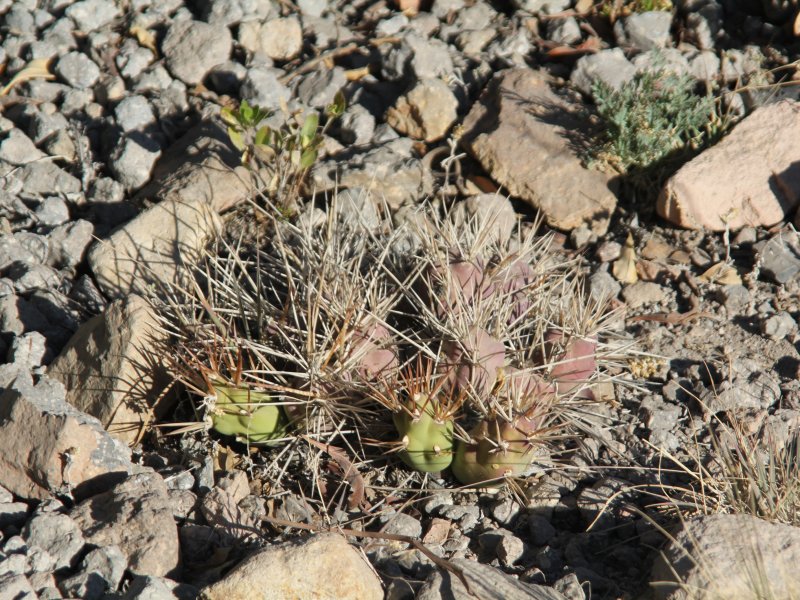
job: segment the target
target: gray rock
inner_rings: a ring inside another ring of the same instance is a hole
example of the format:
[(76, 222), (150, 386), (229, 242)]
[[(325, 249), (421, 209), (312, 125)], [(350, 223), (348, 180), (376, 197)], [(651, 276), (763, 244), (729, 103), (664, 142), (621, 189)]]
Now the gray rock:
[(21, 526), (27, 519), (29, 508), (27, 504), (20, 502), (5, 502), (0, 502), (0, 529), (3, 529), (9, 526)]
[(660, 285), (654, 282), (639, 281), (635, 283), (627, 286), (622, 292), (623, 298), (629, 307), (635, 308), (649, 304), (657, 304), (663, 302), (666, 298), (666, 294), (664, 288)]
[(85, 541), (79, 527), (69, 516), (62, 514), (49, 513), (36, 515), (27, 523), (22, 532), (23, 537), (29, 547), (38, 547), (49, 553), (53, 560), (55, 569), (72, 568), (77, 564), (79, 554), (84, 547)]
[(0, 485), (0, 503), (10, 503), (14, 502), (14, 497), (12, 493), (4, 487)]
[(717, 291), (717, 298), (725, 307), (729, 314), (738, 314), (747, 308), (751, 300), (751, 296), (749, 291), (744, 285), (729, 285), (721, 286)]
[(517, 8), (528, 11), (532, 13), (536, 13), (541, 12), (547, 14), (551, 14), (564, 11), (570, 7), (572, 0), (512, 0), (511, 4)]
[(690, 591), (701, 590), (711, 598), (793, 598), (800, 595), (800, 582), (796, 575), (795, 565), (800, 558), (800, 533), (797, 528), (782, 524), (773, 524), (746, 514), (719, 514), (692, 518), (682, 521), (679, 531), (670, 537), (666, 548), (656, 556), (650, 580), (661, 584), (652, 586), (657, 600), (686, 600), (695, 597)]
[(513, 565), (522, 558), (526, 551), (526, 545), (521, 539), (512, 535), (503, 536), (497, 546), (496, 550), (497, 556), (504, 565), (509, 566)]
[(378, 198), (384, 199), (389, 207), (396, 208), (405, 203), (416, 203), (420, 197), (430, 193), (432, 183), (429, 172), (425, 170), (419, 160), (408, 157), (411, 153), (410, 140), (397, 140), (356, 154), (346, 163), (336, 159), (319, 162), (312, 167), (309, 186), (316, 187), (317, 192), (330, 191), (339, 188), (360, 188), (368, 190)]
[(571, 45), (576, 44), (582, 40), (582, 34), (577, 21), (574, 17), (568, 17), (566, 18), (549, 20), (547, 23), (547, 35), (550, 40), (556, 43), (564, 45)]
[(621, 284), (606, 270), (597, 270), (589, 279), (591, 295), (596, 299), (611, 298), (616, 298), (619, 294), (622, 288)]
[(16, 291), (21, 294), (27, 293), (36, 290), (45, 290), (51, 288), (56, 288), (60, 285), (62, 277), (56, 270), (45, 265), (32, 263), (16, 262), (9, 271), (9, 278), (13, 280)]
[(315, 17), (321, 17), (328, 9), (328, 0), (297, 0), (297, 5), (302, 14)]
[(43, 196), (65, 194), (75, 194), (81, 191), (81, 182), (75, 177), (58, 167), (51, 160), (43, 160), (29, 163), (20, 168), (14, 175), (21, 183), (27, 194)]
[(553, 582), (553, 589), (562, 594), (565, 598), (565, 600), (586, 600), (586, 594), (583, 587), (575, 573), (570, 573)]
[(129, 39), (123, 43), (115, 59), (115, 62), (121, 76), (129, 80), (134, 80), (148, 68), (154, 62), (155, 57), (150, 49), (139, 46), (134, 40)]
[(140, 136), (127, 136), (122, 138), (112, 154), (109, 165), (112, 171), (122, 185), (129, 190), (138, 189), (148, 182), (156, 162), (161, 155), (161, 151), (157, 143)]
[(397, 35), (405, 29), (409, 22), (408, 17), (404, 14), (400, 13), (386, 19), (381, 20), (377, 25), (375, 29), (377, 35), (381, 37), (385, 37)]
[(332, 69), (326, 68), (319, 69), (305, 76), (297, 88), (297, 96), (300, 101), (309, 106), (315, 108), (323, 108), (332, 103), (336, 94), (346, 85), (347, 81), (344, 70), (337, 66)]
[(33, 142), (19, 129), (13, 127), (7, 134), (0, 144), (0, 160), (13, 165), (22, 165), (42, 158), (46, 155), (35, 147)]
[(114, 592), (119, 585), (128, 562), (127, 558), (117, 545), (110, 545), (92, 550), (86, 554), (79, 567), (80, 572), (73, 576), (62, 580), (59, 587), (66, 597), (80, 598), (84, 600), (99, 600), (107, 592)]
[(415, 33), (410, 33), (403, 37), (402, 42), (389, 50), (382, 64), (382, 75), (390, 80), (397, 80), (405, 78), (416, 80), (446, 77), (452, 74), (454, 70), (452, 58), (447, 44), (437, 39), (427, 39)]
[(442, 505), (437, 512), (438, 516), (458, 522), (463, 531), (469, 531), (480, 519), (480, 508), (477, 506), (453, 505)]
[(48, 264), (57, 268), (73, 268), (81, 262), (87, 249), (93, 238), (94, 227), (90, 221), (79, 219), (54, 228), (48, 235), (50, 251)]
[(28, 571), (28, 563), (26, 555), (21, 553), (16, 554), (12, 554), (0, 562), (0, 576), (7, 575), (19, 575), (24, 574), (27, 569)]
[(46, 114), (40, 111), (36, 111), (31, 118), (28, 132), (35, 144), (40, 144), (47, 138), (59, 131), (69, 128), (69, 123), (65, 116), (58, 112), (51, 114)]
[(454, 559), (452, 563), (461, 570), (469, 585), (469, 592), (457, 576), (447, 571), (436, 571), (430, 575), (416, 596), (416, 600), (468, 600), (475, 597), (491, 599), (518, 600), (564, 600), (564, 596), (548, 587), (523, 583), (491, 567), (472, 560)]
[(784, 232), (774, 236), (758, 249), (758, 259), (761, 265), (761, 271), (766, 277), (779, 284), (784, 284), (795, 277), (800, 271), (800, 240), (798, 235), (792, 232)]
[(141, 74), (134, 82), (133, 91), (139, 93), (155, 90), (162, 91), (168, 88), (173, 81), (167, 69), (158, 62)]
[(745, 358), (734, 359), (730, 364), (730, 373), (713, 389), (706, 389), (700, 396), (700, 403), (705, 413), (711, 415), (724, 411), (732, 411), (737, 412), (757, 410), (766, 410), (773, 406), (781, 397), (781, 387), (779, 375), (771, 370), (764, 370), (757, 361)]
[(290, 60), (298, 55), (302, 49), (302, 28), (298, 17), (290, 17), (271, 19), (262, 24), (257, 36), (257, 48), (253, 48), (253, 51), (259, 50), (272, 60), (281, 61)]
[(71, 511), (70, 515), (80, 528), (88, 542), (101, 547), (116, 544), (128, 558), (127, 568), (134, 574), (163, 576), (175, 572), (179, 562), (179, 547), (177, 529), (173, 519), (167, 488), (160, 476), (152, 472), (143, 472), (131, 476), (108, 491), (85, 500)]
[(417, 519), (409, 515), (398, 512), (381, 519), (386, 523), (381, 527), (381, 532), (406, 536), (418, 539), (422, 536), (422, 523)]
[(797, 330), (797, 324), (792, 316), (787, 311), (781, 311), (761, 321), (761, 332), (772, 340), (781, 340), (788, 336), (792, 333)]
[(358, 104), (350, 105), (339, 120), (339, 137), (344, 144), (355, 145), (364, 145), (369, 143), (375, 131), (376, 125), (375, 117), (363, 106)]
[(670, 72), (680, 76), (690, 73), (690, 67), (688, 61), (682, 52), (673, 48), (667, 48), (663, 49), (657, 49), (644, 52), (634, 57), (632, 62), (638, 73), (647, 72)]
[(55, 68), (56, 73), (68, 84), (74, 88), (83, 89), (92, 87), (97, 81), (100, 75), (100, 68), (87, 55), (81, 52), (74, 51), (62, 56), (58, 61)]
[(22, 244), (16, 235), (6, 235), (0, 236), (0, 270), (5, 270), (14, 263), (19, 262), (24, 262), (33, 263), (42, 262), (29, 248)]
[(206, 0), (203, 4), (203, 19), (211, 24), (230, 26), (246, 20), (257, 20), (262, 21), (268, 17), (274, 9), (271, 2), (267, 0)]
[(22, 367), (32, 369), (41, 365), (46, 352), (46, 340), (39, 332), (30, 332), (20, 336), (16, 336), (12, 344), (8, 359), (10, 362)]
[(685, 27), (686, 41), (692, 43), (702, 50), (713, 50), (719, 36), (723, 33), (722, 29), (723, 17), (723, 7), (716, 1), (707, 2), (693, 10), (690, 10), (686, 16)]
[(649, 12), (634, 13), (622, 19), (617, 20), (614, 26), (614, 31), (617, 42), (620, 46), (628, 46), (640, 51), (645, 51), (657, 48), (665, 48), (671, 44), (670, 28), (672, 21), (672, 15), (670, 11), (647, 11)]
[(6, 13), (4, 17), (4, 26), (10, 31), (14, 31), (23, 34), (27, 34), (34, 35), (36, 32), (36, 28), (33, 15), (31, 12), (22, 6), (12, 6), (11, 10)]
[(710, 50), (705, 50), (697, 53), (689, 58), (689, 70), (693, 77), (700, 81), (713, 82), (719, 74), (720, 66), (720, 60), (716, 53)]
[(600, 530), (613, 524), (615, 519), (612, 513), (614, 507), (622, 502), (623, 494), (618, 493), (631, 485), (626, 482), (612, 477), (604, 477), (589, 488), (585, 488), (577, 496), (577, 507), (586, 523)]
[(151, 126), (155, 124), (156, 119), (150, 104), (144, 96), (138, 95), (133, 95), (125, 98), (117, 104), (114, 110), (117, 123), (124, 132), (137, 131), (144, 131)]
[(121, 13), (114, 2), (110, 0), (82, 0), (73, 4), (66, 9), (65, 14), (74, 21), (79, 30), (85, 33), (98, 29), (110, 23)]
[(43, 200), (35, 210), (35, 214), (39, 224), (46, 227), (54, 227), (60, 225), (69, 221), (70, 217), (69, 209), (65, 201), (61, 197), (51, 196)]
[(508, 35), (496, 37), (486, 50), (486, 54), (490, 57), (490, 60), (500, 61), (504, 65), (510, 67), (528, 67), (528, 58), (534, 50), (534, 45), (529, 31), (525, 28), (520, 28)]
[(232, 49), (232, 37), (229, 29), (223, 25), (213, 25), (199, 21), (187, 20), (173, 23), (168, 32), (162, 45), (162, 51), (165, 57), (167, 67), (173, 75), (188, 85), (195, 85), (202, 82), (207, 73), (215, 66), (228, 60)]
[(24, 575), (8, 573), (4, 575), (0, 575), (0, 597), (16, 600), (36, 600), (38, 596), (28, 580)]
[(602, 50), (594, 54), (581, 57), (577, 62), (570, 78), (571, 83), (584, 94), (591, 96), (593, 84), (598, 81), (618, 90), (623, 84), (633, 79), (637, 69), (629, 62), (620, 48), (612, 49)]
[(268, 109), (278, 110), (283, 102), (287, 102), (291, 97), (291, 90), (279, 81), (278, 77), (283, 73), (279, 70), (263, 67), (254, 67), (249, 69), (239, 90), (240, 97), (252, 104)]

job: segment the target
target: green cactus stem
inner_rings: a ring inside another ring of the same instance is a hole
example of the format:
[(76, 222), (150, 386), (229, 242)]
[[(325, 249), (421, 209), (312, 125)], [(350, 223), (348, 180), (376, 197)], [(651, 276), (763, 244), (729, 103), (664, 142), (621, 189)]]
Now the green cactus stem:
[(495, 419), (483, 421), (470, 432), (471, 442), (459, 442), (452, 465), (452, 473), (460, 483), (467, 485), (485, 484), (490, 485), (500, 485), (506, 477), (519, 476), (527, 470), (536, 454), (531, 437), (539, 427), (538, 419), (532, 419), (522, 416), (517, 418), (511, 423)]
[(422, 472), (438, 472), (450, 466), (453, 458), (453, 434), (454, 426), (452, 417), (437, 415), (436, 401), (423, 394), (415, 394), (408, 402), (412, 405), (394, 414), (394, 423), (400, 436), (403, 447), (399, 456), (409, 466)]
[(227, 385), (213, 385), (217, 400), (210, 413), (213, 429), (224, 435), (234, 435), (239, 441), (257, 444), (265, 444), (285, 436), (287, 424), (285, 416), (280, 406), (273, 404), (271, 396), (265, 392)]

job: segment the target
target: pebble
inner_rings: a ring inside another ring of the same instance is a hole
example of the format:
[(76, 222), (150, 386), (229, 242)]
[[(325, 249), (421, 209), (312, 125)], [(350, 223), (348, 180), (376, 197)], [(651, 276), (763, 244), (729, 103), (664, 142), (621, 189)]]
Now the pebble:
[(293, 59), (299, 54), (302, 48), (302, 30), (299, 19), (295, 17), (287, 17), (269, 20), (261, 26), (258, 36), (260, 50), (270, 58), (277, 61), (284, 61)]
[(632, 14), (622, 19), (617, 20), (614, 26), (614, 32), (617, 42), (621, 46), (628, 46), (640, 51), (646, 51), (655, 48), (665, 48), (671, 44), (670, 30), (672, 22), (672, 13), (668, 11), (647, 11)]
[(143, 140), (142, 138), (124, 137), (120, 141), (111, 156), (110, 167), (119, 182), (128, 190), (134, 190), (143, 186), (150, 178), (152, 170), (156, 162), (161, 155), (161, 151), (157, 144), (149, 140)]
[(267, 67), (254, 67), (249, 69), (239, 90), (240, 97), (252, 104), (263, 108), (276, 110), (280, 108), (282, 102), (287, 102), (291, 97), (291, 90), (279, 81), (281, 71)]
[(750, 303), (751, 299), (751, 295), (748, 289), (742, 285), (732, 285), (728, 286), (722, 286), (717, 289), (717, 298), (725, 307), (729, 314), (740, 314)]
[(70, 218), (70, 214), (69, 209), (65, 201), (59, 197), (51, 196), (43, 200), (35, 210), (35, 214), (39, 224), (46, 227), (53, 227), (67, 222)]
[(112, 22), (119, 14), (119, 10), (114, 2), (110, 0), (82, 0), (73, 4), (66, 9), (65, 14), (73, 20), (78, 30), (86, 33), (102, 27)]
[(174, 76), (188, 85), (198, 85), (213, 67), (228, 60), (231, 54), (233, 41), (230, 31), (226, 26), (209, 24), (201, 21), (186, 20), (176, 22), (170, 27), (162, 44), (162, 51), (166, 60), (167, 67)]
[(45, 154), (36, 148), (33, 142), (20, 129), (14, 128), (7, 132), (7, 136), (0, 144), (0, 160), (4, 161), (13, 165), (23, 165), (32, 161), (38, 160), (46, 156)]
[(80, 551), (84, 548), (85, 540), (78, 526), (68, 515), (53, 513), (36, 515), (28, 522), (23, 530), (22, 535), (28, 547), (37, 547), (46, 551), (53, 558), (53, 565), (55, 569), (68, 568), (74, 567), (78, 560)]
[(761, 324), (761, 332), (772, 340), (780, 340), (785, 338), (797, 330), (797, 324), (793, 317), (786, 311), (781, 311), (763, 320)]
[(601, 82), (617, 90), (625, 83), (633, 79), (637, 69), (625, 56), (622, 50), (618, 48), (600, 50), (599, 52), (581, 57), (576, 63), (575, 68), (570, 77), (570, 81), (575, 87), (588, 96), (592, 96), (592, 87), (597, 82)]
[(331, 69), (325, 68), (316, 70), (304, 78), (297, 88), (297, 97), (305, 104), (314, 108), (324, 108), (333, 102), (336, 94), (346, 85), (347, 81), (344, 70), (340, 67), (335, 67)]
[(145, 97), (140, 95), (133, 95), (125, 98), (118, 103), (114, 110), (117, 123), (124, 132), (137, 131), (143, 131), (155, 124), (156, 120), (152, 107)]
[(624, 300), (630, 308), (637, 308), (645, 305), (662, 303), (666, 298), (666, 294), (662, 286), (654, 282), (639, 281), (624, 288), (622, 294)]
[(66, 83), (75, 88), (82, 89), (89, 88), (96, 83), (100, 75), (100, 68), (87, 55), (76, 51), (67, 54), (59, 59), (55, 68), (56, 72)]
[(496, 549), (497, 556), (504, 565), (509, 566), (513, 565), (522, 558), (526, 551), (526, 546), (522, 540), (512, 535), (506, 535), (501, 537)]

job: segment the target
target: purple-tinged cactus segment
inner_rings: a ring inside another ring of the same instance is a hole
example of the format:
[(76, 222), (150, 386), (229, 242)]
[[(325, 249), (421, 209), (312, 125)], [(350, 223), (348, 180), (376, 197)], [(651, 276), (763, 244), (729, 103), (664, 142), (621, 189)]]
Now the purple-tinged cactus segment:
[[(512, 367), (507, 367), (503, 370), (502, 383), (498, 391), (498, 396), (509, 400), (514, 410), (525, 415), (530, 419), (537, 417), (543, 417), (556, 398), (556, 388), (554, 384), (547, 381), (536, 373), (529, 370), (523, 370)], [(537, 423), (536, 430), (542, 423)]]
[(439, 317), (443, 317), (449, 314), (457, 314), (466, 306), (475, 302), (484, 285), (484, 262), (480, 257), (471, 261), (457, 256), (451, 256), (446, 265), (436, 265), (431, 268), (431, 276), (430, 299)]
[[(591, 337), (587, 338), (573, 337), (567, 341), (562, 352), (554, 356), (554, 363), (551, 372), (552, 379), (556, 382), (558, 393), (562, 395), (570, 394), (577, 389), (581, 397), (591, 397), (591, 391), (583, 388), (594, 373), (597, 365), (596, 358), (597, 339)], [(563, 344), (565, 336), (563, 332), (555, 330), (550, 330), (545, 335), (546, 342), (553, 344)]]
[(480, 328), (473, 328), (462, 341), (450, 341), (444, 344), (444, 350), (449, 378), (460, 390), (473, 393), (479, 396), (485, 396), (491, 392), (497, 380), (498, 372), (503, 366), (505, 362), (505, 349), (504, 344)]
[(398, 360), (395, 347), (386, 347), (391, 341), (391, 333), (382, 323), (373, 323), (367, 327), (358, 329), (354, 332), (351, 355), (358, 357), (356, 369), (361, 376), (368, 380), (375, 380), (398, 367)]
[(510, 316), (510, 322), (518, 320), (529, 311), (531, 304), (530, 299), (525, 292), (526, 288), (533, 283), (535, 276), (534, 270), (529, 264), (520, 259), (518, 259), (498, 274), (497, 282), (504, 296), (508, 298), (513, 304), (513, 309)]

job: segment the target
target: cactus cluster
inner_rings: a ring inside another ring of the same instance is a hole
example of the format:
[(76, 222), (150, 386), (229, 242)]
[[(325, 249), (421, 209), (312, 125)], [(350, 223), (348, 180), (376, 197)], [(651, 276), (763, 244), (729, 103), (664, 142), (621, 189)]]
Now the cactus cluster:
[[(173, 312), (180, 315), (177, 370), (199, 396), (216, 400), (206, 407), (213, 429), (251, 443), (271, 443), (294, 432), (309, 435), (350, 432), (421, 473), (450, 470), (463, 485), (496, 482), (525, 473), (550, 432), (564, 423), (563, 414), (591, 399), (590, 385), (602, 371), (603, 306), (584, 298), (575, 262), (552, 248), (550, 237), (536, 237), (534, 226), (499, 221), (490, 210), (470, 216), (454, 211), (443, 215), (428, 205), (400, 226), (385, 217), (368, 222), (352, 218), (333, 200), (326, 212), (311, 206), (291, 220), (276, 217), (266, 240), (230, 242), (212, 250), (192, 289)], [(197, 347), (224, 347), (224, 356), (247, 357), (220, 361)]]

